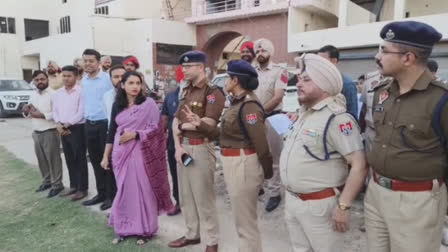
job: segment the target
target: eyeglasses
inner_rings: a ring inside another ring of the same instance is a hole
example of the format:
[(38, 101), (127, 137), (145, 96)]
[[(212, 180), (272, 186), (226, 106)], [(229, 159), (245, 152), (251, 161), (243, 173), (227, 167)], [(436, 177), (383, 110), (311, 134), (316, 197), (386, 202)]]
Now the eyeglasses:
[(408, 52), (396, 51), (392, 51), (386, 50), (385, 51), (384, 46), (380, 45), (379, 48), (379, 53), (384, 54), (399, 54), (403, 55), (407, 53)]

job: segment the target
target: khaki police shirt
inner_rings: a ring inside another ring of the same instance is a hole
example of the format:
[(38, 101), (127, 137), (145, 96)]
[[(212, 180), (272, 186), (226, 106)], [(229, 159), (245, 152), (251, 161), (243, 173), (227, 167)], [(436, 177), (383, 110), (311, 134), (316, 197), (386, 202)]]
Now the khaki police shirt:
[[(448, 165), (447, 156), (442, 147), (439, 138), (435, 133), (431, 124), (433, 113), (437, 104), (448, 88), (441, 83), (433, 80), (429, 71), (425, 71), (409, 92), (400, 96), (398, 82), (390, 80), (377, 87), (374, 98), (374, 109), (373, 113), (376, 135), (372, 144), (372, 150), (368, 152), (368, 162), (376, 172), (389, 178), (408, 181), (421, 181), (444, 177)], [(446, 136), (448, 134), (448, 105), (442, 111), (441, 122)]]
[[(280, 169), (282, 181), (287, 190), (297, 193), (308, 193), (320, 191), (327, 188), (332, 188), (340, 186), (344, 184), (348, 175), (348, 165), (344, 156), (356, 151), (362, 150), (363, 146), (359, 127), (356, 121), (352, 116), (345, 112), (345, 108), (336, 104), (333, 97), (329, 97), (311, 108), (301, 112), (298, 120), (294, 123), (293, 128), (286, 138), (283, 150), (280, 159)], [(320, 161), (311, 156), (305, 149), (304, 145), (308, 147), (311, 152), (322, 160), (325, 156), (323, 138), (324, 130), (328, 120), (332, 114), (336, 114), (335, 118), (331, 121), (327, 135), (327, 144), (329, 152), (337, 152), (336, 154), (330, 155), (330, 159), (326, 161)]]
[(265, 172), (265, 176), (272, 177), (272, 166), (273, 162), (267, 141), (264, 120), (264, 111), (254, 102), (245, 103), (241, 113), (241, 120), (248, 134), (249, 139), (245, 139), (244, 135), (239, 122), (239, 111), (244, 102), (253, 101), (258, 101), (257, 97), (251, 92), (243, 94), (239, 97), (234, 98), (230, 107), (223, 115), (220, 131), (220, 144), (221, 148), (243, 149), (255, 149), (257, 153), (259, 161)]
[[(178, 111), (175, 113), (175, 117), (179, 120), (179, 124), (188, 122), (188, 121), (185, 115), (182, 111), (187, 105), (193, 113), (197, 114), (200, 118), (207, 117), (213, 119), (218, 122), (224, 107), (225, 97), (223, 93), (220, 89), (216, 87), (210, 87), (206, 78), (199, 82), (197, 86), (194, 86), (189, 82), (185, 88), (183, 88), (179, 103)], [(208, 135), (203, 132), (199, 131), (185, 131), (182, 135), (188, 138), (213, 138), (212, 136)]]
[[(270, 100), (271, 100), (274, 95), (275, 89), (285, 89), (287, 85), (288, 79), (287, 71), (281, 67), (271, 62), (270, 62), (266, 68), (262, 69), (258, 63), (254, 66), (258, 74), (258, 78), (259, 84), (258, 88), (255, 90), (255, 94), (258, 98), (263, 106)], [(274, 111), (282, 109), (282, 103), (280, 103), (272, 110)]]

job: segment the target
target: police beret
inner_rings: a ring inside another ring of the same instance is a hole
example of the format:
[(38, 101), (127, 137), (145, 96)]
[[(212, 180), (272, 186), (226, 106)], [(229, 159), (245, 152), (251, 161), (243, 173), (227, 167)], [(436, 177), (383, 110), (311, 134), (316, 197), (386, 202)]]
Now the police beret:
[(206, 61), (206, 54), (200, 51), (188, 51), (181, 55), (178, 60), (179, 64), (196, 63), (205, 63)]
[(227, 63), (227, 73), (233, 75), (251, 77), (258, 77), (258, 75), (256, 71), (252, 66), (251, 64), (246, 61), (242, 60), (232, 60)]
[(436, 29), (429, 25), (421, 22), (413, 21), (402, 21), (398, 22), (392, 22), (388, 24), (383, 27), (380, 33), (381, 38), (385, 40), (385, 41), (413, 46), (418, 47), (431, 49), (437, 41), (438, 42), (442, 38), (442, 34), (437, 31)]

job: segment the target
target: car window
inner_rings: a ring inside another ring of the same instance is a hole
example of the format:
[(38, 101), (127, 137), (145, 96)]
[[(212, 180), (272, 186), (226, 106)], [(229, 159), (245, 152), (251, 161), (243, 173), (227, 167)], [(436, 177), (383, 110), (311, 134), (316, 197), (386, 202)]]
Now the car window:
[(25, 81), (23, 80), (0, 80), (0, 91), (15, 91), (28, 90), (32, 90), (31, 86)]

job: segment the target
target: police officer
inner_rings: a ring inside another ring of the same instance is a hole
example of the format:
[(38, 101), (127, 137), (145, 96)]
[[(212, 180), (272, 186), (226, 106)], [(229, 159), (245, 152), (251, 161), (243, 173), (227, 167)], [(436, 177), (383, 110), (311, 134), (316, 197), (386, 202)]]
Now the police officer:
[[(254, 50), (256, 54), (256, 59), (255, 68), (258, 74), (259, 85), (255, 92), (256, 95), (263, 106), (268, 117), (280, 113), (282, 109), (282, 101), (284, 94), (284, 89), (287, 87), (288, 77), (287, 71), (278, 65), (273, 63), (271, 58), (274, 56), (274, 47), (271, 41), (262, 38), (254, 42)], [(269, 199), (266, 205), (266, 211), (270, 212), (277, 208), (281, 200), (281, 180), (279, 174), (279, 159), (283, 144), (282, 137), (275, 132), (275, 131), (267, 119), (266, 122), (266, 133), (268, 140), (269, 147), (273, 157), (273, 177), (269, 180), (266, 181), (265, 186), (268, 189)]]
[[(258, 76), (254, 68), (247, 62), (243, 60), (233, 60), (228, 63), (227, 72), (230, 77), (227, 81), (225, 88), (230, 95), (231, 105), (223, 116), (220, 131), (221, 157), (223, 164), (225, 180), (229, 194), (234, 219), (239, 239), (239, 252), (261, 252), (261, 241), (257, 223), (257, 205), (258, 193), (263, 184), (264, 178), (272, 178), (272, 157), (269, 150), (265, 133), (264, 116), (264, 109), (253, 92), (258, 86)], [(190, 113), (191, 122), (197, 126), (200, 122), (200, 118), (195, 113)]]
[(376, 58), (381, 74), (395, 78), (384, 82), (376, 87), (373, 102), (373, 117), (376, 135), (368, 155), (368, 161), (373, 170), (373, 180), (370, 181), (365, 198), (365, 219), (369, 251), (380, 252), (385, 251), (430, 252), (439, 251), (440, 247), (442, 227), (447, 205), (447, 191), (443, 181), (448, 163), (443, 136), (448, 135), (448, 116), (443, 116), (448, 113), (448, 106), (440, 105), (447, 93), (447, 87), (435, 80), (425, 66), (435, 43), (441, 39), (442, 35), (432, 27), (424, 23), (411, 21), (389, 23), (379, 32), (384, 41), (380, 46)]
[[(189, 83), (182, 91), (179, 106), (173, 121), (173, 134), (175, 145), (175, 155), (178, 162), (178, 180), (180, 192), (180, 206), (184, 215), (187, 232), (184, 236), (170, 243), (169, 246), (177, 248), (200, 243), (200, 227), (202, 227), (206, 245), (206, 252), (213, 252), (218, 250), (218, 236), (219, 228), (216, 208), (215, 185), (214, 180), (216, 165), (216, 160), (212, 135), (216, 135), (216, 126), (223, 110), (225, 99), (223, 92), (219, 88), (209, 86), (205, 73), (205, 67), (206, 55), (199, 51), (188, 51), (180, 57), (179, 62), (182, 66), (185, 80)], [(201, 118), (200, 124), (196, 126), (188, 122), (186, 114), (181, 111), (191, 111)], [(194, 160), (188, 164), (188, 155)]]
[(314, 54), (305, 54), (301, 59), (301, 73), (297, 84), (301, 108), (299, 118), (294, 124), (292, 130), (288, 133), (280, 159), (281, 177), (287, 191), (285, 195), (285, 217), (294, 252), (313, 251), (326, 252), (343, 251), (343, 232), (348, 231), (349, 225), (350, 209), (352, 202), (361, 189), (367, 173), (366, 162), (359, 128), (353, 116), (346, 112), (345, 100), (341, 93), (342, 87), (342, 79), (339, 70), (331, 63), (324, 58)]
[(254, 47), (254, 43), (250, 41), (247, 41), (243, 43), (240, 48), (241, 59), (246, 61), (252, 64), (253, 60), (255, 57)]

